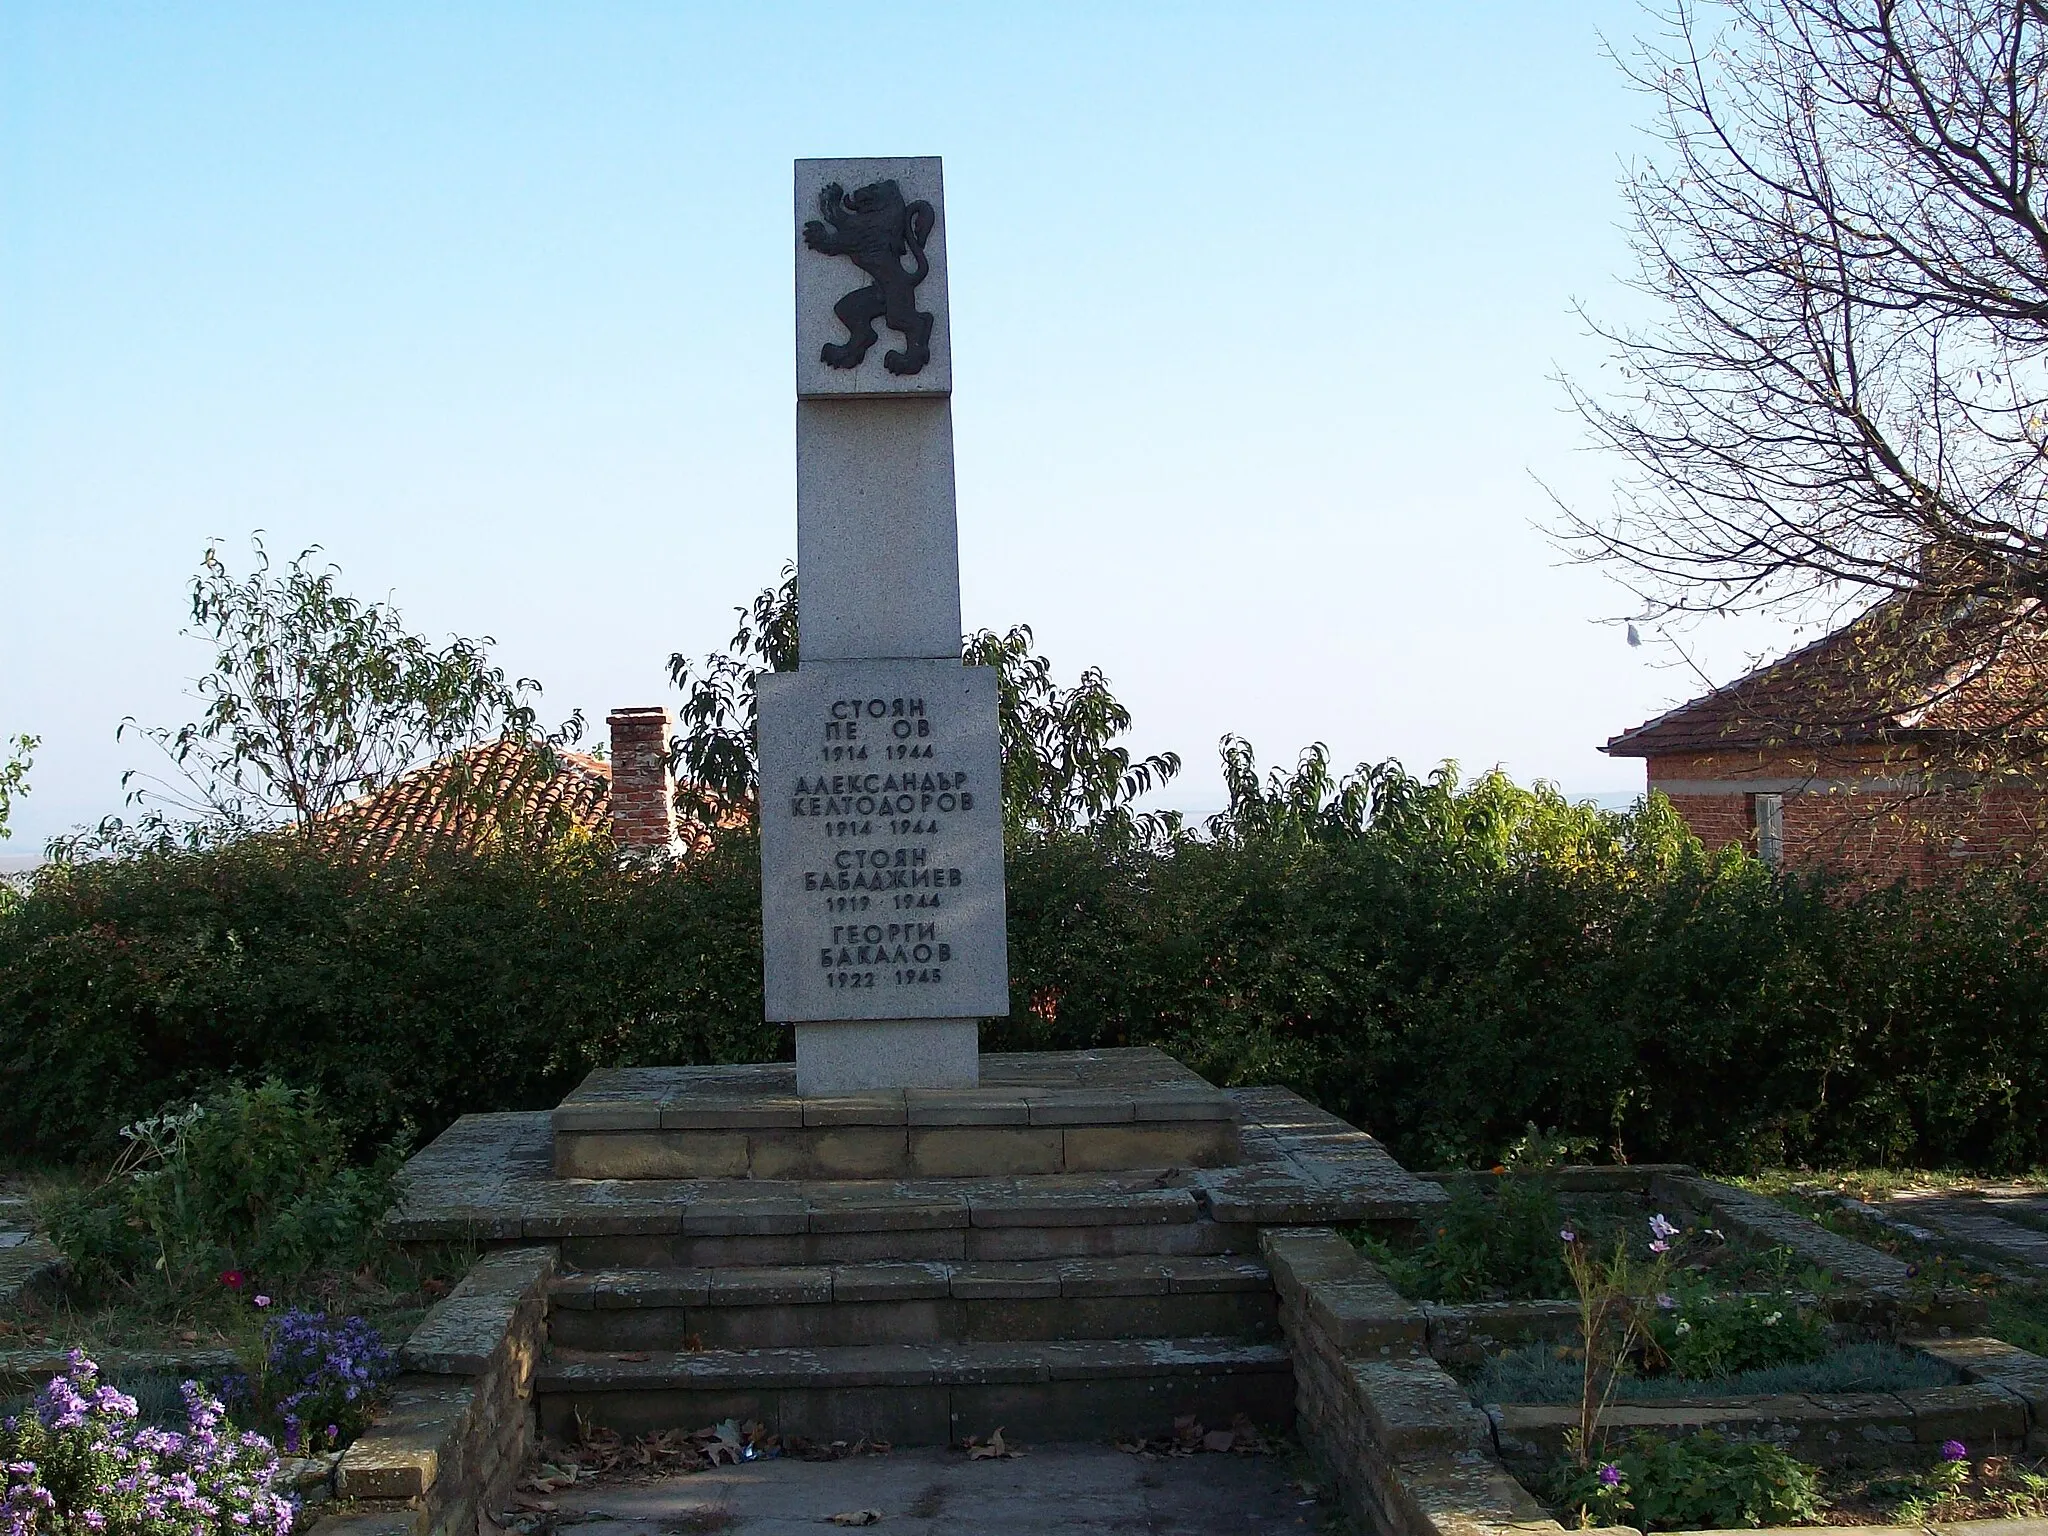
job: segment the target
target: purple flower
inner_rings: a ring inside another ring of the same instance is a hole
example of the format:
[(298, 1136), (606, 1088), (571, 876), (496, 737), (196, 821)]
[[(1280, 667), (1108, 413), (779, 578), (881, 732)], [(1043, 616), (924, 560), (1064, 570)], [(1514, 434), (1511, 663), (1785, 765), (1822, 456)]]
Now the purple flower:
[[(38, 1395), (36, 1414), (0, 1426), (0, 1464), (6, 1470), (6, 1488), (0, 1495), (0, 1536), (24, 1536), (59, 1530), (86, 1533), (148, 1530), (167, 1536), (245, 1527), (288, 1536), (297, 1508), (295, 1501), (272, 1490), (279, 1471), (275, 1452), (264, 1438), (251, 1434), (229, 1437), (217, 1432), (222, 1406), (191, 1382), (185, 1388), (189, 1426), (184, 1434), (140, 1424), (133, 1399), (98, 1380), (97, 1368), (81, 1353), (74, 1352), (65, 1375), (50, 1381)], [(46, 1467), (56, 1487), (43, 1486)]]
[(1576, 1242), (1576, 1235), (1571, 1227), (1567, 1226), (1560, 1229), (1558, 1234), (1561, 1241), (1569, 1244)]
[(1653, 1238), (1665, 1242), (1678, 1235), (1679, 1229), (1669, 1221), (1661, 1212), (1653, 1215), (1649, 1220), (1649, 1225)]
[(1669, 1294), (1659, 1294), (1655, 1301), (1659, 1310), (1666, 1311), (1675, 1310), (1678, 1304), (1675, 1298)]
[(1964, 1443), (1952, 1439), (1944, 1442), (1941, 1448), (1941, 1456), (1944, 1461), (1953, 1463), (1967, 1460), (1969, 1455), (1968, 1449)]
[(1601, 1465), (1597, 1473), (1600, 1483), (1609, 1488), (1614, 1488), (1622, 1482), (1622, 1472), (1615, 1463), (1609, 1462)]

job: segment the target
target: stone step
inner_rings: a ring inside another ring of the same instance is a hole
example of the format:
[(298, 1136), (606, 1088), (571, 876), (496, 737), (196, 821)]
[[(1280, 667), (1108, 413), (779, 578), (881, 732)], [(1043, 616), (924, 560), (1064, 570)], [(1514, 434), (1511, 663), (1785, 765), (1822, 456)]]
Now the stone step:
[(984, 1057), (980, 1087), (948, 1090), (895, 1089), (822, 1097), (799, 1097), (791, 1064), (594, 1070), (551, 1114), (553, 1173), (560, 1178), (635, 1180), (714, 1179), (871, 1179), (1048, 1175), (1124, 1170), (1229, 1166), (1240, 1160), (1239, 1112), (1229, 1097), (1156, 1049)]
[(1057, 1178), (782, 1184), (764, 1188), (733, 1180), (706, 1187), (717, 1194), (662, 1208), (639, 1198), (608, 1213), (601, 1192), (621, 1186), (566, 1184), (563, 1203), (582, 1202), (565, 1216), (562, 1255), (576, 1269), (842, 1264), (881, 1261), (934, 1262), (1051, 1260), (1061, 1258), (1251, 1254), (1257, 1245), (1251, 1226), (1213, 1221), (1197, 1191), (1148, 1179), (1103, 1175)]
[(820, 1442), (882, 1440), (901, 1445), (948, 1445), (1001, 1428), (1009, 1441), (1028, 1443), (1170, 1433), (1175, 1417), (1191, 1413), (1207, 1424), (1227, 1424), (1240, 1412), (1262, 1425), (1291, 1425), (1294, 1396), (1292, 1372), (1284, 1346), (1228, 1339), (1178, 1338), (1024, 1343), (890, 1344), (827, 1348), (597, 1355), (557, 1349), (536, 1371), (535, 1396), (542, 1433), (570, 1437), (579, 1422), (633, 1435), (679, 1428), (692, 1430), (730, 1418), (762, 1421), (772, 1433)]
[(1257, 1260), (1227, 1256), (1154, 1257), (1022, 1261), (903, 1262), (710, 1268), (597, 1270), (558, 1277), (551, 1290), (550, 1338), (559, 1347), (605, 1351), (674, 1350), (692, 1339), (710, 1349), (811, 1348), (877, 1343), (906, 1344), (1205, 1336), (1263, 1339), (1277, 1337), (1276, 1300), (1269, 1271)]

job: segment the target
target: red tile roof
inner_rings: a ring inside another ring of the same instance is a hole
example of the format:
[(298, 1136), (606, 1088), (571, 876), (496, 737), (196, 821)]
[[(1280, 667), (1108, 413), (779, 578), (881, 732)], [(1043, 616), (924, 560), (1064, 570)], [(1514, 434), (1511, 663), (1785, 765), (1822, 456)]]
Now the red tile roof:
[(363, 858), (384, 860), (402, 852), (479, 851), (505, 841), (539, 845), (571, 831), (609, 833), (610, 767), (606, 761), (580, 753), (555, 751), (551, 768), (545, 750), (525, 741), (502, 739), (458, 752), (404, 773), (388, 785), (334, 809), (319, 819), (316, 834), (332, 848)]
[(1657, 757), (1669, 754), (1882, 742), (2006, 729), (2037, 730), (2048, 724), (2048, 629), (2031, 599), (2019, 608), (1910, 595), (1881, 602), (1842, 628), (1764, 667), (1612, 738), (1601, 750), (1613, 756)]

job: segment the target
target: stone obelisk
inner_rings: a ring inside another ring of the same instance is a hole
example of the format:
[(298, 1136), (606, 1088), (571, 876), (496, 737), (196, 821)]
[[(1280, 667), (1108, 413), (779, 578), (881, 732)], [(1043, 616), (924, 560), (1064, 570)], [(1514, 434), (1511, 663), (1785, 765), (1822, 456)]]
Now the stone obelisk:
[(885, 1089), (974, 1087), (979, 1081), (977, 1021), (1009, 1013), (996, 675), (962, 665), (951, 397), (952, 378), (943, 187), (938, 157), (797, 161), (795, 203), (799, 669), (757, 677), (766, 1019), (795, 1024), (798, 1093), (807, 1096)]

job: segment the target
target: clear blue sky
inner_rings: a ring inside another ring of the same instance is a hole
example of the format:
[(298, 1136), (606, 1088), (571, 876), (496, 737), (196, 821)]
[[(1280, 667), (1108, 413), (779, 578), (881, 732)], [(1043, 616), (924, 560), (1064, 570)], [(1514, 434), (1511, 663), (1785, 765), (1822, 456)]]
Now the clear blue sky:
[[(971, 626), (1029, 621), (1064, 675), (1098, 663), (1137, 716), (1137, 745), (1180, 749), (1190, 764), (1171, 801), (1211, 807), (1218, 735), (1240, 731), (1276, 762), (1319, 738), (1339, 757), (1492, 765), (1589, 793), (1639, 787), (1640, 766), (1598, 756), (1598, 742), (1696, 690), (1609, 626), (1625, 596), (1546, 545), (1544, 481), (1577, 501), (1601, 498), (1613, 467), (1587, 452), (1549, 374), (1599, 367), (1570, 302), (1627, 307), (1617, 178), (1647, 112), (1600, 50), (1644, 24), (1633, 4), (1263, 5), (89, 4), (12, 0), (0, 9), (0, 729), (46, 740), (8, 854), (120, 807), (118, 722), (178, 723), (206, 652), (179, 636), (187, 581), (209, 534), (324, 546), (359, 596), (393, 596), (416, 629), (494, 635), (507, 668), (542, 679), (552, 710), (670, 701), (664, 660), (723, 642), (732, 613), (793, 552), (789, 164), (798, 155), (943, 154), (949, 199), (964, 616)], [(1707, 661), (1723, 675), (1742, 660), (1728, 637), (1707, 636)]]

